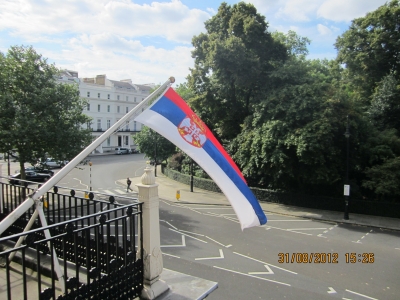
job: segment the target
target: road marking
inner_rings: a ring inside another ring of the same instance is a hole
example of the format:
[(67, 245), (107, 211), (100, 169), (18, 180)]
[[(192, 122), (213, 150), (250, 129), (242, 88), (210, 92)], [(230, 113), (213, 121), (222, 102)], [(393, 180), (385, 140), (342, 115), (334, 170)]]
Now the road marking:
[(207, 236), (205, 236), (205, 237), (218, 244), (226, 248), (228, 248), (232, 246), (233, 245), (225, 245)]
[(162, 252), (162, 254), (168, 256), (176, 258), (180, 258), (181, 257), (177, 256), (165, 253)]
[(220, 259), (224, 259), (224, 255), (222, 249), (219, 249), (220, 256), (219, 257), (215, 257), (199, 258), (195, 258), (195, 260), (209, 260)]
[(321, 234), (316, 235), (319, 237), (326, 238), (328, 237), (326, 237)]
[(268, 272), (248, 272), (248, 274), (253, 275), (263, 275), (274, 274), (274, 273), (270, 267), (268, 265), (264, 265), (265, 268), (267, 268)]
[(299, 230), (322, 230), (327, 228), (294, 228), (292, 229), (287, 229), (288, 231)]
[(196, 233), (183, 230), (179, 230), (179, 232), (183, 232), (196, 235), (201, 236), (202, 236), (205, 237), (203, 236), (205, 235)]
[(181, 234), (189, 237), (196, 240), (200, 241), (204, 243), (208, 243), (207, 242), (202, 240), (189, 235), (181, 232), (179, 230), (175, 230), (170, 228), (170, 230)]
[(160, 220), (160, 222), (165, 222), (166, 223), (171, 227), (176, 230), (179, 230), (177, 228), (168, 222), (164, 220)]
[(108, 190), (104, 190), (104, 193), (113, 195), (114, 193), (112, 191)]
[(351, 241), (354, 243), (360, 243), (361, 244), (360, 240), (356, 241)]
[(124, 191), (118, 190), (120, 189), (117, 189), (113, 190), (117, 193), (122, 194), (126, 194), (126, 192)]
[(274, 229), (281, 230), (289, 232), (302, 234), (307, 235), (313, 235), (311, 234), (310, 234), (302, 232), (298, 232), (293, 230), (289, 230), (281, 228), (270, 226), (267, 227)]
[(216, 266), (212, 266), (215, 268), (226, 271), (242, 275), (254, 278), (275, 283), (288, 286), (292, 286), (289, 284), (285, 283), (269, 279), (252, 275), (244, 273), (243, 273), (236, 271), (223, 268)]
[(326, 292), (330, 294), (337, 293), (332, 287), (328, 287), (330, 289), (328, 290), (330, 291)]
[(168, 248), (179, 247), (186, 247), (185, 238), (185, 236), (184, 235), (180, 236), (182, 237), (182, 244), (180, 245), (160, 245), (160, 247)]
[(309, 222), (312, 220), (268, 220), (268, 222), (272, 222), (276, 221), (277, 223), (277, 221), (292, 222)]
[(193, 209), (197, 209), (200, 210), (204, 209), (205, 210), (215, 210), (224, 209), (228, 209), (232, 210), (232, 208), (230, 207), (203, 207), (205, 208), (199, 207), (193, 207)]
[(378, 300), (378, 299), (367, 296), (353, 291), (346, 289), (346, 291), (360, 296), (364, 297), (368, 299), (374, 300)]
[(396, 248), (394, 249), (400, 250), (400, 248)]
[(258, 260), (242, 254), (235, 252), (233, 252), (233, 253), (238, 255), (249, 259), (254, 261), (259, 262), (265, 265), (268, 265), (281, 270), (297, 275), (297, 273), (289, 270), (284, 269), (280, 267), (278, 267), (274, 265)]

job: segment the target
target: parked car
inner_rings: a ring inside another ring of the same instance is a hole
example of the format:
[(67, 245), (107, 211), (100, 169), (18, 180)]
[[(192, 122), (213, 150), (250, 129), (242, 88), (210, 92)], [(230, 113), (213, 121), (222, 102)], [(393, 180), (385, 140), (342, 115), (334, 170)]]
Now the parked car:
[(64, 160), (64, 161), (55, 160), (54, 158), (46, 158), (45, 161), (37, 162), (39, 163), (35, 165), (35, 167), (40, 168), (60, 168), (66, 165), (69, 161)]
[(131, 154), (132, 152), (133, 151), (129, 148), (126, 148), (119, 147), (115, 148), (115, 153), (116, 155), (127, 154)]
[[(52, 176), (54, 175), (54, 171), (48, 169), (40, 168), (39, 168), (35, 166), (25, 167), (25, 172), (31, 171), (34, 172), (44, 174), (50, 174), (48, 175)], [(15, 171), (15, 173), (20, 173), (20, 171)]]
[[(32, 171), (28, 171), (25, 173), (26, 177), (25, 180), (39, 182), (44, 182), (50, 179), (52, 175), (48, 174), (38, 173)], [(9, 176), (9, 183), (12, 184), (19, 184), (20, 182), (21, 177), (21, 173), (16, 173), (16, 174)]]

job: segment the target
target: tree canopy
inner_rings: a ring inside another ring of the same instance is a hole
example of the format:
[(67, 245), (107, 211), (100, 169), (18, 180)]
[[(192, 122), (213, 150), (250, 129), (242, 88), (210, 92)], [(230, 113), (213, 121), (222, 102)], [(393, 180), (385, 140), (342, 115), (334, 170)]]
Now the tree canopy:
[(264, 16), (258, 14), (253, 5), (241, 2), (232, 6), (222, 3), (217, 14), (205, 22), (206, 32), (194, 37), (192, 41), (194, 48), (192, 55), (195, 60), (195, 65), (188, 77), (189, 88), (196, 94), (190, 100), (190, 104), (207, 124), (211, 124), (210, 129), (214, 131), (220, 139), (233, 139), (240, 131), (240, 127), (246, 117), (253, 113), (253, 104), (262, 98), (264, 90), (268, 89), (270, 72), (274, 70), (277, 63), (284, 61), (287, 56), (286, 47), (274, 39), (268, 31), (268, 26)]
[(82, 129), (82, 125), (89, 121), (88, 117), (82, 113), (82, 108), (86, 103), (80, 98), (78, 86), (73, 84), (59, 84), (56, 79), (60, 72), (53, 64), (48, 64), (46, 60), (31, 47), (15, 46), (10, 48), (6, 54), (0, 54), (0, 141), (0, 151), (17, 150), (21, 169), (24, 172), (24, 163), (28, 162), (34, 164), (39, 159), (48, 155), (57, 159), (71, 159), (85, 147), (91, 140), (90, 131)]

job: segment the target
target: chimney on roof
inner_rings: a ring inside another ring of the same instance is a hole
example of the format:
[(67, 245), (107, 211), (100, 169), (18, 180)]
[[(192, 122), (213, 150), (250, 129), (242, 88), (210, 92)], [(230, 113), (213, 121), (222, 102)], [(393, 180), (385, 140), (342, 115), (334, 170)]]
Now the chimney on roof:
[(106, 75), (104, 74), (102, 75), (96, 75), (95, 83), (99, 85), (105, 85), (105, 83)]

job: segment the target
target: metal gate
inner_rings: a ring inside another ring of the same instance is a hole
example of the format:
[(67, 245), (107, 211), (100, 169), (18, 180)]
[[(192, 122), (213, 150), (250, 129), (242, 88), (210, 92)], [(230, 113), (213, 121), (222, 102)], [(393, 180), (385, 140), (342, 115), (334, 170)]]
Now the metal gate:
[[(53, 192), (49, 192), (41, 199), (48, 225), (44, 227), (36, 219), (28, 232), (24, 230), (35, 211), (33, 206), (9, 227), (0, 237), (0, 259), (3, 267), (0, 271), (2, 279), (0, 294), (0, 299), (134, 299), (139, 296), (143, 287), (142, 204), (135, 199), (102, 194), (95, 197), (94, 193), (72, 190), (60, 187), (54, 187)], [(32, 188), (22, 185), (12, 185), (0, 182), (0, 194), (1, 200), (0, 221), (25, 200), (26, 196), (33, 192)], [(44, 235), (45, 230), (50, 232), (50, 237)], [(16, 243), (19, 239), (24, 241), (20, 244)]]

